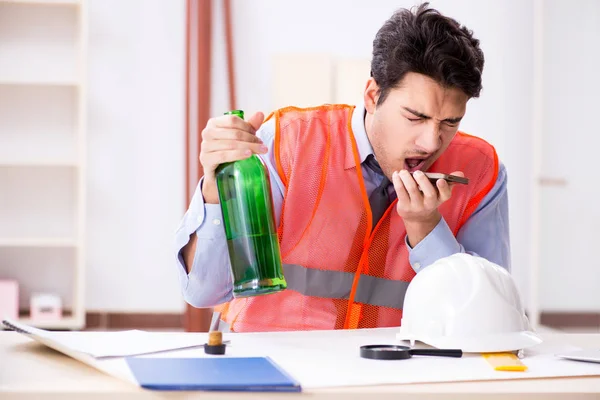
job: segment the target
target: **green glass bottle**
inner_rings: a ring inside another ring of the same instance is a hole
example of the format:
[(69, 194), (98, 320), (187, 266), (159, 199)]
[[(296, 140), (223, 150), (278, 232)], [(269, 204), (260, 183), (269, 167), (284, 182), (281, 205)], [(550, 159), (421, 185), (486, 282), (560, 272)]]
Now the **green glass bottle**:
[[(268, 170), (260, 157), (254, 154), (248, 158), (234, 162), (221, 164), (216, 170), (216, 179), (233, 277), (233, 297), (247, 297), (278, 292), (285, 289), (287, 285), (283, 274), (280, 250), (278, 239)], [(244, 119), (243, 110), (236, 110), (226, 113)]]

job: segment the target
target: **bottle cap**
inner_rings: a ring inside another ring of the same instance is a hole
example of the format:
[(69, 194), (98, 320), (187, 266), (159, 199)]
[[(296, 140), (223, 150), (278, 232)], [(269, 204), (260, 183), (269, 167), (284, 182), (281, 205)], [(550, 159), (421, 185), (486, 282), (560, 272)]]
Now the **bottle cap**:
[(231, 111), (225, 112), (225, 115), (235, 115), (241, 118), (242, 119), (244, 119), (244, 111), (242, 110), (233, 110)]

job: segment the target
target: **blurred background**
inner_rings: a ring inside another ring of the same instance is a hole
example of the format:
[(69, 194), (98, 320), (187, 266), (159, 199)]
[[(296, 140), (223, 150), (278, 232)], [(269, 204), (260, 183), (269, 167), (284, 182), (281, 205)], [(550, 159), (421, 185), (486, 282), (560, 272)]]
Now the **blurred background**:
[[(49, 329), (109, 329), (204, 330), (211, 311), (187, 308), (180, 292), (173, 245), (174, 234), (202, 171), (198, 166), (199, 134), (208, 118), (234, 108), (268, 113), (277, 107), (314, 105), (328, 102), (359, 103), (368, 74), (372, 41), (378, 28), (398, 8), (420, 4), (401, 0), (0, 0), (0, 311), (17, 313), (22, 322)], [(600, 1), (594, 0), (438, 0), (430, 4), (469, 27), (480, 41), (486, 59), (481, 97), (470, 101), (461, 130), (491, 141), (508, 170), (512, 268), (530, 318), (536, 327), (582, 332), (600, 330), (600, 262), (598, 258), (600, 180), (596, 175), (600, 81)]]

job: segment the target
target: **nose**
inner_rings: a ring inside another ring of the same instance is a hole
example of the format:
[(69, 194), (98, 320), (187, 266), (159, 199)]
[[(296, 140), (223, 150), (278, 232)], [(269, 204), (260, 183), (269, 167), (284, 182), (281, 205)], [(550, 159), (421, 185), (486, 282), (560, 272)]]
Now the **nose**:
[(418, 137), (416, 141), (416, 145), (421, 149), (429, 154), (433, 153), (439, 149), (441, 145), (441, 135), (439, 127), (437, 124), (432, 123), (428, 124)]

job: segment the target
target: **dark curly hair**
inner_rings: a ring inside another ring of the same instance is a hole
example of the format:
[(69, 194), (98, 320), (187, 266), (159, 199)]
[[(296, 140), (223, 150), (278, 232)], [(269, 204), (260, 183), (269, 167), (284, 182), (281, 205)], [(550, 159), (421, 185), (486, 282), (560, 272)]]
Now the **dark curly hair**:
[(405, 75), (409, 72), (419, 73), (428, 76), (445, 87), (454, 87), (460, 89), (469, 97), (478, 97), (482, 87), (482, 74), (484, 63), (484, 55), (479, 46), (479, 40), (473, 37), (472, 31), (461, 25), (455, 20), (445, 16), (436, 10), (429, 8), (429, 3), (424, 3), (414, 11), (403, 9), (396, 11), (379, 30), (373, 42), (373, 52), (371, 64), (371, 75), (379, 87), (379, 95), (378, 104), (382, 104), (392, 88), (398, 87)]

